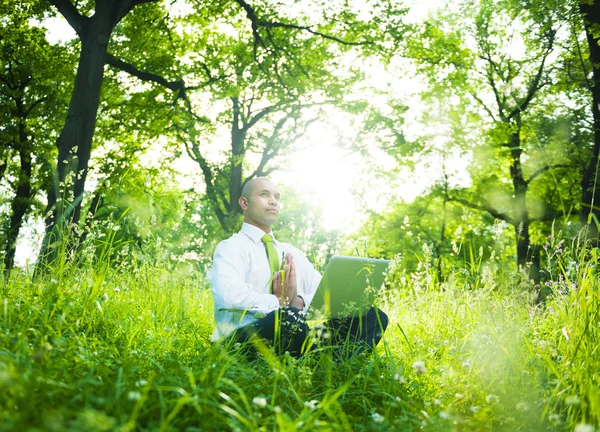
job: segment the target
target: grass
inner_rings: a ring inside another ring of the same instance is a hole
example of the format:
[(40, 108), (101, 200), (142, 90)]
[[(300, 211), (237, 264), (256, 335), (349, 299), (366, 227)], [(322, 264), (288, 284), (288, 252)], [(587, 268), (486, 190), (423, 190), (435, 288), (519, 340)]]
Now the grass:
[(452, 282), (438, 283), (427, 267), (407, 278), (395, 277), (378, 303), (387, 312), (391, 322), (376, 354), (336, 364), (327, 354), (294, 359), (269, 355), (250, 363), (241, 356), (210, 344), (212, 329), (212, 298), (203, 279), (145, 264), (116, 272), (87, 266), (62, 266), (50, 276), (33, 280), (25, 274), (15, 274), (0, 286), (0, 430), (94, 431), (175, 430), (307, 431), (350, 430), (362, 431), (423, 430), (592, 431), (600, 423), (600, 395), (597, 390), (600, 371), (597, 257), (592, 250), (575, 265), (566, 266), (576, 256), (566, 248), (550, 264), (554, 272), (549, 287), (553, 292), (545, 306), (533, 306), (534, 293), (519, 285), (498, 287), (488, 269), (475, 269), (485, 274), (476, 290), (469, 290), (458, 272)]

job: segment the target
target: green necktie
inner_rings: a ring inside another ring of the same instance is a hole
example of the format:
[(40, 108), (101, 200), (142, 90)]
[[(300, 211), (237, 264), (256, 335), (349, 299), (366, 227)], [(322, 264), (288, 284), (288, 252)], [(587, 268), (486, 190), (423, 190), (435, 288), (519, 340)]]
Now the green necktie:
[(265, 244), (268, 258), (272, 275), (279, 270), (280, 265), (277, 251), (273, 244), (273, 237), (269, 234), (265, 234), (260, 240)]

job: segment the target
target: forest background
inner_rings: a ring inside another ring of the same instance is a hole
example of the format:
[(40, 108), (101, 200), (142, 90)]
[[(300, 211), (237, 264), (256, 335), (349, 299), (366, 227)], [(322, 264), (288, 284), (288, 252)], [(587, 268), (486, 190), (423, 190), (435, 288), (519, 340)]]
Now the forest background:
[[(275, 231), (278, 238), (301, 248), (321, 270), (331, 254), (352, 254), (394, 259), (384, 302), (400, 315), (383, 355), (369, 364), (413, 390), (409, 407), (396, 400), (382, 416), (376, 406), (364, 406), (355, 412), (342, 402), (357, 381), (324, 390), (298, 409), (288, 406), (287, 418), (273, 400), (268, 421), (280, 429), (297, 428), (297, 416), (344, 429), (349, 415), (364, 427), (593, 428), (599, 422), (600, 398), (592, 391), (598, 380), (592, 364), (597, 345), (598, 282), (595, 282), (600, 208), (596, 201), (600, 147), (600, 6), (593, 1), (469, 0), (426, 4), (399, 1), (4, 1), (0, 5), (0, 256), (3, 270), (3, 354), (0, 356), (0, 387), (5, 386), (6, 423), (90, 429), (92, 421), (123, 427), (170, 428), (181, 409), (195, 405), (180, 398), (165, 401), (161, 395), (164, 384), (137, 376), (151, 365), (124, 367), (121, 358), (94, 362), (86, 357), (87, 373), (98, 374), (98, 365), (114, 364), (99, 374), (118, 387), (123, 373), (130, 373), (131, 391), (118, 390), (108, 409), (106, 399), (73, 395), (83, 377), (73, 370), (60, 379), (44, 375), (37, 367), (48, 360), (58, 375), (65, 356), (51, 346), (70, 347), (66, 333), (94, 337), (110, 346), (90, 320), (86, 331), (74, 331), (65, 316), (72, 316), (78, 330), (90, 307), (114, 324), (130, 314), (142, 325), (145, 316), (121, 304), (110, 313), (108, 299), (126, 288), (137, 293), (134, 302), (149, 297), (155, 326), (157, 310), (174, 301), (160, 292), (157, 279), (193, 299), (173, 312), (181, 320), (192, 307), (211, 309), (204, 278), (217, 243), (240, 229), (241, 211), (237, 204), (244, 184), (256, 176), (272, 176), (282, 190), (284, 207)], [(434, 332), (420, 335), (409, 323), (444, 326), (442, 310), (452, 304), (469, 305), (469, 318), (456, 313), (456, 337), (473, 338), (468, 322), (479, 324), (487, 303), (512, 324), (528, 319), (524, 348), (532, 356), (521, 369), (534, 368), (539, 358), (549, 373), (538, 375), (536, 402), (514, 401), (515, 416), (483, 406), (502, 406), (498, 391), (472, 391), (481, 402), (465, 403), (462, 391), (450, 402), (439, 398), (440, 386), (419, 382), (425, 353), (440, 364), (456, 354), (429, 351), (450, 339), (432, 340)], [(214, 401), (230, 428), (260, 429), (257, 415)], [(50, 391), (48, 411), (7, 410), (42, 392), (39, 386), (59, 386)], [(209, 315), (198, 315), (193, 333), (203, 344), (211, 324)], [(405, 399), (407, 389), (374, 389), (370, 399), (379, 400), (384, 393)], [(66, 304), (59, 336), (46, 325)], [(548, 315), (547, 302), (565, 302), (564, 316)], [(131, 352), (138, 341), (137, 330), (122, 331)], [(560, 372), (583, 355), (581, 374)], [(262, 393), (242, 399), (254, 400), (246, 409), (262, 409)], [(414, 380), (405, 377), (403, 361), (413, 365)], [(157, 418), (144, 401), (155, 400), (161, 414)], [(211, 363), (220, 354), (211, 351), (200, 361)], [(413, 305), (427, 305), (418, 317)]]

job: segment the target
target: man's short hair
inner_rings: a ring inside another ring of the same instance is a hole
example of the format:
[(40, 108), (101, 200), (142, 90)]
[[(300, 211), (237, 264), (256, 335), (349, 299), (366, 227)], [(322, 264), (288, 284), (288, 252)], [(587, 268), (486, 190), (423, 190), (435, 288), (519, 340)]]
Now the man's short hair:
[(249, 195), (251, 191), (252, 185), (256, 180), (267, 180), (271, 182), (273, 182), (267, 177), (254, 177), (246, 182), (243, 186), (241, 196), (249, 199)]

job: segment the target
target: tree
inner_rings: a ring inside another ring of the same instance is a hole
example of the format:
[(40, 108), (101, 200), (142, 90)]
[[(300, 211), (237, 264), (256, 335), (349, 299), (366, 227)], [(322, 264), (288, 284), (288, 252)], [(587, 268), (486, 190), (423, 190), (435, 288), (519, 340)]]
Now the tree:
[[(68, 0), (49, 0), (63, 16), (79, 36), (81, 48), (75, 81), (64, 126), (57, 141), (58, 156), (53, 184), (49, 189), (46, 216), (46, 233), (42, 245), (41, 258), (45, 259), (50, 245), (59, 238), (60, 231), (65, 223), (72, 222), (76, 224), (79, 220), (84, 189), (87, 176), (104, 73), (110, 39), (116, 25), (137, 6), (150, 0), (98, 0), (92, 5), (89, 1), (80, 6), (81, 11)], [(85, 16), (93, 7), (94, 12), (92, 16)]]
[(581, 180), (582, 204), (580, 215), (581, 225), (587, 227), (589, 237), (598, 241), (600, 233), (600, 206), (596, 197), (599, 180), (600, 126), (600, 44), (600, 3), (592, 0), (581, 0), (578, 5), (583, 20), (588, 46), (592, 77), (589, 87), (592, 96), (593, 134), (593, 144), (590, 158)]
[[(410, 49), (421, 70), (430, 78), (435, 94), (448, 96), (447, 102), (459, 99), (466, 110), (458, 116), (460, 122), (468, 122), (480, 117), (485, 131), (474, 135), (485, 156), (493, 159), (493, 164), (471, 164), (471, 174), (474, 179), (474, 187), (451, 193), (450, 198), (472, 208), (488, 212), (496, 218), (506, 221), (514, 227), (518, 265), (524, 267), (531, 262), (530, 277), (539, 282), (539, 252), (531, 238), (531, 225), (539, 221), (551, 221), (566, 214), (565, 207), (557, 206), (557, 200), (544, 202), (537, 193), (537, 183), (548, 176), (561, 176), (568, 170), (578, 169), (570, 163), (558, 160), (558, 156), (549, 152), (550, 143), (537, 140), (536, 119), (551, 112), (551, 107), (560, 105), (560, 99), (552, 85), (557, 70), (550, 59), (558, 50), (556, 17), (551, 14), (541, 15), (531, 14), (520, 5), (485, 0), (465, 3), (460, 7), (460, 16), (450, 16), (441, 21), (430, 21), (423, 26), (423, 39), (415, 40)], [(473, 143), (473, 136), (454, 136), (456, 143), (467, 140)], [(543, 157), (533, 157), (539, 148), (544, 148)], [(481, 146), (482, 141), (490, 145), (488, 150)]]
[(4, 269), (9, 272), (14, 264), (17, 238), (27, 216), (43, 211), (38, 194), (47, 192), (51, 177), (51, 158), (55, 157), (54, 140), (64, 112), (61, 108), (64, 102), (64, 93), (60, 87), (71, 79), (69, 67), (73, 60), (67, 48), (49, 45), (42, 29), (30, 26), (29, 21), (31, 14), (17, 7), (2, 12), (7, 22), (0, 37), (1, 64), (0, 79), (0, 108), (4, 126), (0, 130), (0, 153), (4, 162), (0, 167), (0, 181), (6, 180), (15, 196), (11, 200), (7, 223), (3, 225), (4, 237), (3, 241)]

